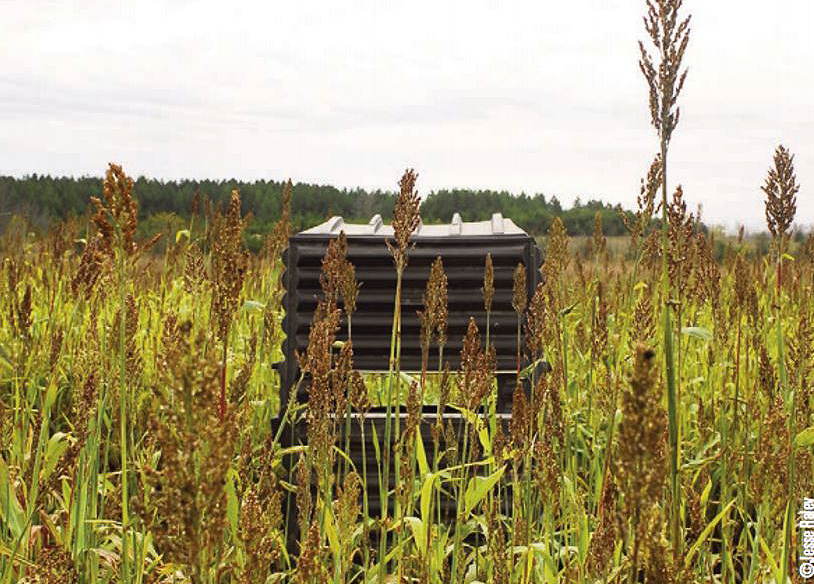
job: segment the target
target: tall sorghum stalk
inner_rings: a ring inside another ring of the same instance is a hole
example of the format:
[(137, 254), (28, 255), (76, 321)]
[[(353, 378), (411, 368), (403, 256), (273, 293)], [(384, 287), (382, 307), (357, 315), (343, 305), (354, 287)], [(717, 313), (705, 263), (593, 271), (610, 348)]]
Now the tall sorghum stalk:
[[(463, 408), (474, 416), (492, 388), (493, 362), (488, 348), (481, 350), (478, 329), (474, 318), (470, 317), (461, 353), (461, 367), (456, 379), (459, 398), (463, 403)], [(457, 507), (453, 547), (452, 576), (453, 581), (459, 581), (458, 571), (462, 553), (462, 532), (464, 521), (464, 503), (468, 477), (469, 464), (471, 456), (470, 435), (474, 433), (474, 424), (465, 423), (463, 430), (464, 434), (460, 460), (461, 478), (456, 496)], [(474, 434), (471, 439), (476, 440)]]
[[(427, 369), (429, 365), (429, 347), (434, 337), (438, 345), (438, 376), (439, 390), (436, 407), (436, 421), (431, 430), (433, 441), (433, 450), (432, 471), (434, 475), (438, 472), (440, 438), (444, 428), (443, 423), (443, 412), (448, 398), (449, 376), (448, 368), (442, 374), (443, 360), (443, 348), (446, 342), (448, 309), (448, 281), (441, 256), (437, 256), (432, 265), (424, 297), (425, 310), (421, 317), (427, 321), (422, 321), (422, 350), (424, 350), (423, 343), (426, 342), (426, 349)], [(436, 499), (436, 490), (432, 491), (430, 515)], [(432, 530), (427, 529), (428, 545)], [(440, 524), (440, 504), (438, 508), (438, 519)], [(422, 366), (422, 380), (424, 374)]]
[[(345, 259), (342, 265), (340, 277), (340, 292), (348, 324), (348, 330), (347, 341), (352, 347), (352, 316), (356, 309), (356, 304), (359, 292), (359, 285), (356, 280), (355, 269), (353, 265), (347, 258), (347, 245), (345, 245)], [(345, 452), (349, 457), (351, 424), (351, 405), (349, 400), (346, 411), (345, 440)], [(344, 458), (345, 466), (348, 458)], [(345, 475), (347, 472), (347, 467), (345, 469)]]
[[(796, 195), (799, 190), (794, 171), (793, 156), (781, 144), (774, 152), (774, 167), (769, 170), (765, 183), (762, 189), (766, 196), (765, 211), (768, 227), (772, 235), (776, 266), (776, 282), (774, 302), (777, 350), (777, 361), (780, 373), (781, 392), (788, 411), (788, 440), (793, 440), (795, 433), (796, 403), (797, 392), (792, 390), (787, 380), (786, 361), (782, 323), (783, 312), (782, 307), (784, 302), (783, 293), (784, 286), (782, 265), (791, 235), (790, 229), (796, 213)], [(786, 511), (786, 524), (782, 563), (782, 574), (788, 574), (791, 543), (791, 533), (793, 521), (793, 504), (795, 461), (793, 446), (790, 441), (789, 449), (787, 477), (788, 485)]]
[(95, 208), (95, 213), (92, 218), (100, 234), (93, 239), (96, 252), (88, 267), (95, 275), (86, 272), (86, 277), (79, 276), (74, 281), (74, 291), (84, 283), (90, 288), (99, 274), (99, 266), (105, 256), (116, 259), (120, 308), (118, 323), (119, 412), (120, 423), (121, 481), (122, 488), (121, 563), (122, 580), (126, 582), (130, 580), (129, 545), (129, 532), (131, 528), (129, 512), (128, 479), (128, 436), (127, 413), (132, 406), (127, 389), (127, 352), (126, 333), (128, 325), (132, 328), (133, 322), (128, 323), (127, 282), (127, 263), (136, 259), (140, 253), (150, 248), (159, 239), (160, 233), (141, 246), (134, 241), (138, 223), (138, 204), (132, 193), (134, 182), (127, 176), (119, 165), (110, 164), (103, 183), (102, 199), (91, 197), (91, 201)]
[(125, 343), (127, 314), (126, 299), (127, 272), (126, 267), (127, 255), (135, 252), (136, 247), (133, 238), (137, 222), (137, 203), (132, 196), (133, 182), (118, 165), (110, 164), (103, 185), (103, 201), (95, 197), (90, 198), (96, 209), (93, 219), (100, 232), (105, 252), (116, 259), (120, 305), (118, 346), (119, 384), (121, 475), (121, 511), (122, 515), (121, 532), (121, 570), (122, 580), (127, 583), (130, 579), (129, 550), (129, 532), (130, 528), (128, 486), (128, 453), (127, 420), (128, 403), (127, 396)]
[[(354, 266), (347, 260), (347, 238), (343, 230), (336, 239), (332, 240), (329, 244), (322, 262), (322, 273), (320, 277), (321, 285), (327, 301), (335, 305), (340, 297), (343, 301), (344, 310), (348, 323), (348, 337), (346, 342), (350, 348), (352, 344), (352, 315), (355, 310), (358, 296), (359, 286), (356, 281)], [(345, 453), (349, 453), (351, 424), (351, 403), (347, 400), (344, 414), (344, 439)], [(347, 474), (347, 457), (343, 457), (343, 468), (342, 475)]]
[[(486, 314), (486, 334), (485, 349), (488, 353), (493, 350), (490, 341), (490, 320), (493, 301), (495, 293), (494, 282), (494, 268), (491, 253), (486, 256), (482, 291), (484, 302), (484, 307)], [(495, 391), (491, 391), (489, 396), (488, 403), (488, 410), (490, 429), (490, 435), (494, 435), (496, 431), (497, 419), (496, 413), (497, 401), (497, 395)]]
[[(401, 295), (403, 274), (406, 268), (409, 248), (409, 238), (418, 227), (420, 222), (419, 209), (419, 199), (414, 187), (417, 177), (413, 169), (407, 169), (399, 182), (400, 191), (395, 202), (393, 226), (395, 244), (386, 242), (394, 261), (396, 272), (396, 286), (391, 334), (385, 425), (383, 468), (383, 483), (380, 495), (382, 520), (379, 548), (379, 582), (383, 584), (386, 570), (385, 558), (388, 522), (389, 477), (392, 440), (393, 390), (395, 384), (397, 397), (396, 416), (396, 432), (398, 433), (400, 405), (398, 393), (398, 381), (400, 370)], [(396, 451), (396, 477), (399, 476), (400, 456)]]
[(656, 64), (643, 43), (639, 41), (640, 55), (639, 66), (648, 84), (651, 121), (659, 137), (661, 159), (662, 221), (662, 271), (664, 358), (667, 383), (668, 401), (672, 508), (670, 516), (670, 533), (674, 556), (678, 557), (681, 549), (680, 514), (681, 509), (679, 471), (680, 449), (680, 415), (673, 350), (673, 334), (670, 316), (670, 284), (668, 274), (668, 239), (667, 158), (669, 143), (680, 116), (677, 100), (686, 79), (687, 69), (681, 70), (683, 57), (688, 44), (690, 16), (679, 21), (679, 12), (683, 0), (646, 0), (647, 13), (644, 19), (645, 28), (656, 50), (658, 60)]
[(211, 268), (210, 281), (212, 289), (212, 298), (211, 311), (216, 327), (217, 337), (222, 342), (221, 363), (221, 388), (219, 400), (219, 409), (221, 420), (225, 419), (227, 406), (226, 399), (226, 382), (228, 342), (232, 319), (238, 308), (245, 275), (248, 265), (248, 254), (243, 248), (243, 235), (244, 221), (241, 217), (241, 205), (240, 196), (237, 190), (233, 189), (227, 213), (224, 217), (219, 213), (214, 213), (211, 234)]
[(264, 356), (267, 347), (270, 351), (274, 336), (275, 320), (276, 312), (275, 308), (279, 305), (281, 292), (283, 287), (281, 254), (287, 247), (291, 232), (290, 211), (291, 203), (292, 183), (290, 178), (283, 187), (280, 218), (275, 225), (273, 231), (265, 240), (262, 255), (268, 261), (274, 277), (269, 293), (266, 299), (266, 308), (264, 313), (263, 338), (265, 342), (261, 344), (261, 355), (260, 362), (265, 362)]
[(370, 517), (367, 484), (367, 460), (366, 451), (365, 418), (371, 406), (369, 399), (368, 391), (362, 376), (357, 370), (352, 370), (351, 375), (351, 383), (349, 395), (349, 402), (358, 414), (362, 451), (362, 471), (363, 507), (364, 518), (363, 529), (363, 543), (364, 573), (366, 577), (370, 561), (369, 528)]

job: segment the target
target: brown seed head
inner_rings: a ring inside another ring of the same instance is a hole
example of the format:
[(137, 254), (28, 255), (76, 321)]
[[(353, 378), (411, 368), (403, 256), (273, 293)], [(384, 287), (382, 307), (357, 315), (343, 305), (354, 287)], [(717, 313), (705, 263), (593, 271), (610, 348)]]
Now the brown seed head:
[(518, 380), (515, 387), (512, 398), (512, 416), (510, 422), (510, 433), (512, 444), (514, 448), (523, 449), (527, 447), (530, 436), (530, 416), (528, 400), (521, 381)]
[(215, 318), (216, 331), (220, 339), (226, 339), (234, 313), (238, 310), (244, 279), (248, 266), (248, 255), (243, 246), (243, 230), (245, 222), (241, 217), (239, 191), (232, 190), (229, 207), (226, 215), (215, 212), (212, 219), (211, 264), (210, 282), (213, 290), (211, 311)]
[(594, 229), (591, 241), (591, 248), (594, 258), (603, 258), (607, 253), (607, 240), (604, 234), (601, 212), (597, 211), (594, 216)]
[(352, 407), (358, 412), (364, 415), (368, 412), (371, 406), (367, 388), (361, 373), (354, 369), (351, 373), (351, 381), (349, 399)]
[(602, 282), (597, 282), (597, 305), (595, 315), (595, 321), (593, 326), (592, 345), (593, 355), (601, 360), (606, 356), (608, 340), (608, 326), (607, 322), (608, 312), (608, 306), (603, 289)]
[(82, 293), (89, 295), (102, 275), (110, 269), (110, 255), (106, 252), (105, 247), (104, 237), (97, 234), (88, 241), (81, 256), (79, 265), (71, 282), (71, 292), (75, 297)]
[(660, 138), (668, 142), (679, 119), (680, 111), (676, 103), (686, 78), (687, 70), (681, 71), (682, 61), (688, 44), (690, 29), (690, 16), (679, 21), (679, 12), (683, 0), (647, 0), (647, 13), (644, 18), (645, 29), (658, 54), (656, 63), (643, 43), (639, 41), (640, 55), (639, 67), (648, 85), (651, 122), (657, 131)]
[(765, 212), (768, 228), (773, 237), (778, 254), (785, 252), (790, 236), (790, 229), (796, 213), (796, 195), (799, 190), (799, 185), (796, 181), (793, 162), (794, 156), (781, 144), (774, 152), (774, 167), (769, 169), (767, 177), (762, 189), (766, 195)]
[(525, 311), (528, 301), (527, 295), (526, 272), (524, 265), (519, 262), (513, 273), (513, 286), (512, 305), (515, 311), (520, 315)]
[(556, 217), (552, 223), (548, 233), (548, 244), (544, 263), (541, 269), (546, 279), (552, 281), (557, 280), (567, 267), (569, 260), (568, 252), (569, 240), (565, 226), (560, 217)]
[(347, 239), (343, 230), (337, 238), (332, 239), (328, 245), (322, 263), (322, 268), (320, 276), (320, 282), (323, 293), (327, 301), (332, 305), (336, 305), (338, 301), (347, 259)]
[(635, 306), (634, 311), (632, 333), (630, 341), (632, 351), (635, 351), (636, 346), (640, 343), (647, 344), (651, 342), (655, 335), (655, 322), (650, 290), (645, 287), (641, 292), (640, 296)]
[(613, 474), (607, 473), (603, 485), (602, 492), (597, 509), (598, 524), (591, 537), (588, 553), (587, 565), (590, 571), (598, 576), (606, 574), (613, 551), (616, 538), (616, 522), (618, 515), (616, 507), (617, 503), (618, 493)]
[(525, 340), (529, 353), (529, 357), (533, 360), (542, 357), (544, 337), (546, 336), (547, 322), (549, 320), (547, 314), (548, 310), (546, 294), (546, 287), (544, 283), (539, 283), (530, 302), (525, 327)]
[(197, 244), (192, 244), (185, 250), (184, 279), (184, 289), (190, 294), (197, 294), (201, 291), (206, 275), (204, 257)]
[(668, 205), (667, 213), (668, 221), (668, 235), (669, 239), (668, 262), (669, 279), (679, 294), (679, 298), (682, 298), (687, 290), (695, 259), (694, 253), (695, 249), (691, 244), (695, 225), (694, 215), (687, 213), (686, 203), (683, 198), (683, 188), (679, 185), (674, 192), (672, 200)]
[(699, 231), (694, 238), (696, 262), (694, 268), (694, 285), (689, 294), (700, 302), (710, 300), (714, 308), (718, 305), (721, 286), (721, 274), (720, 269), (713, 256), (712, 239)]
[(619, 432), (618, 457), (622, 482), (625, 486), (625, 505), (628, 516), (632, 517), (636, 508), (646, 508), (660, 501), (665, 475), (665, 440), (667, 432), (667, 416), (662, 405), (655, 366), (655, 352), (640, 344), (636, 349), (629, 389), (623, 393), (622, 400), (623, 419)]
[(495, 292), (494, 283), (494, 268), (491, 253), (488, 253), (486, 257), (482, 291), (484, 302), (484, 307), (485, 311), (490, 312)]
[(641, 178), (640, 192), (637, 198), (637, 204), (638, 210), (630, 221), (625, 213), (622, 216), (626, 226), (631, 235), (631, 245), (634, 249), (638, 249), (641, 238), (646, 236), (656, 208), (655, 203), (657, 192), (662, 180), (662, 174), (661, 155), (657, 154), (649, 167), (646, 178)]
[[(90, 199), (96, 210), (92, 218), (102, 237), (104, 250), (108, 255), (112, 255), (113, 249), (120, 246), (128, 256), (133, 256), (138, 250), (143, 251), (151, 247), (160, 238), (160, 234), (156, 235), (152, 240), (140, 246), (136, 244), (134, 239), (138, 224), (138, 203), (133, 194), (134, 181), (125, 174), (121, 166), (110, 163), (103, 182), (103, 201), (95, 196)], [(118, 226), (121, 237), (119, 241), (116, 225)]]
[(448, 280), (444, 268), (442, 259), (439, 255), (432, 265), (430, 279), (432, 283), (429, 297), (433, 323), (435, 328), (436, 341), (441, 346), (446, 345), (447, 335), (448, 305)]
[(272, 232), (267, 238), (264, 244), (264, 256), (272, 262), (276, 262), (281, 252), (287, 247), (289, 238), (291, 233), (290, 210), (291, 204), (291, 195), (293, 188), (291, 179), (287, 179), (289, 180), (284, 184), (281, 201), (281, 215)]
[(467, 332), (464, 338), (461, 354), (461, 368), (457, 380), (459, 392), (465, 407), (471, 411), (475, 411), (492, 389), (492, 364), (488, 354), (480, 350), (480, 339), (477, 326), (474, 318), (470, 317)]
[(779, 512), (778, 504), (785, 505), (785, 497), (778, 497), (776, 493), (783, 493), (787, 492), (788, 470), (788, 461), (790, 454), (790, 447), (786, 410), (782, 396), (779, 395), (769, 400), (767, 409), (762, 422), (754, 462), (754, 469), (750, 478), (749, 490), (754, 501), (758, 504), (768, 496), (773, 511), (772, 516)]
[(393, 257), (397, 270), (402, 271), (407, 264), (408, 242), (410, 237), (420, 224), (419, 206), (420, 202), (415, 186), (417, 175), (413, 169), (407, 169), (399, 182), (400, 191), (396, 199), (394, 211), (393, 225), (395, 244), (394, 247), (388, 240), (387, 245)]
[(805, 259), (810, 263), (814, 263), (814, 230), (809, 232), (809, 233), (803, 246), (802, 254)]

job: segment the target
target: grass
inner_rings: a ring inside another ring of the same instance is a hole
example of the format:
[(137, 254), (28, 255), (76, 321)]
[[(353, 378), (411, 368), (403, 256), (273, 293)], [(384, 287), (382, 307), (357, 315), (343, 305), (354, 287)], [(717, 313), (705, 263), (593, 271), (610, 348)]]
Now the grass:
[[(223, 340), (217, 334), (222, 322), (210, 308), (217, 284), (209, 272), (212, 251), (204, 232), (174, 238), (165, 256), (128, 255), (116, 229), (111, 254), (98, 256), (98, 276), (88, 274), (90, 244), (58, 245), (80, 239), (84, 225), (66, 224), (40, 239), (9, 229), (3, 240), (0, 353), (3, 446), (0, 470), (0, 577), (3, 581), (162, 582), (389, 581), (396, 575), (428, 581), (607, 582), (625, 574), (637, 581), (703, 581), (711, 571), (731, 581), (767, 581), (794, 567), (793, 528), (788, 519), (812, 488), (812, 453), (793, 438), (812, 424), (810, 399), (812, 335), (788, 336), (814, 314), (811, 291), (814, 260), (803, 248), (783, 259), (782, 282), (776, 264), (751, 257), (737, 240), (728, 241), (720, 264), (693, 250), (688, 284), (682, 300), (682, 327), (672, 331), (683, 358), (676, 364), (680, 484), (679, 553), (674, 552), (667, 396), (660, 365), (636, 373), (636, 346), (658, 353), (662, 342), (655, 329), (640, 331), (643, 305), (654, 323), (662, 297), (660, 260), (641, 251), (634, 270), (624, 256), (605, 263), (601, 249), (578, 264), (567, 243), (558, 243), (560, 274), (549, 273), (539, 301), (521, 302), (524, 344), (554, 366), (526, 399), (515, 394), (514, 420), (508, 425), (474, 415), (476, 407), (489, 405), (494, 389), (483, 331), (470, 330), (468, 365), (452, 377), (452, 390), (441, 390), (436, 370), (400, 374), (402, 403), (409, 404), (408, 380), (416, 381), (423, 402), (463, 413), (464, 425), (442, 427), (432, 446), (415, 440), (416, 426), (391, 427), (393, 449), (400, 449), (400, 474), (389, 494), (400, 503), (382, 518), (365, 515), (370, 492), (354, 478), (363, 474), (343, 455), (346, 405), (336, 398), (352, 377), (330, 354), (333, 336), (322, 341), (322, 378), (331, 391), (311, 391), (314, 403), (286, 408), (277, 403), (278, 381), (269, 363), (281, 357), (279, 265), (269, 257), (249, 257), (228, 325), (226, 412), (221, 414)], [(270, 420), (282, 410), (288, 421), (310, 420), (308, 410), (338, 413), (335, 424), (322, 427), (326, 443), (283, 448)], [(362, 375), (372, 403), (385, 403), (392, 375)], [(314, 492), (285, 470), (300, 459), (321, 482)], [(307, 529), (286, 547), (286, 507)], [(197, 263), (192, 247), (203, 249), (203, 282), (196, 285), (187, 262)], [(372, 440), (383, 481), (384, 436)], [(439, 505), (452, 495), (454, 520)], [(650, 428), (646, 441), (630, 433)], [(556, 293), (557, 305), (541, 300)]]

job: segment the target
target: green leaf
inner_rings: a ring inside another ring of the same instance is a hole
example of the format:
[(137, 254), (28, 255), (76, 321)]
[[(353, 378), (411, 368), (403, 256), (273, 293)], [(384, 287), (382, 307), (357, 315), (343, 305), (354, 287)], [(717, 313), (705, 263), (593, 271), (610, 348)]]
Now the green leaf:
[(814, 425), (799, 432), (796, 436), (794, 440), (794, 447), (808, 447), (814, 445)]
[(189, 241), (190, 237), (190, 231), (187, 229), (183, 229), (185, 230), (181, 230), (177, 231), (175, 239), (177, 244), (181, 239), (182, 237), (186, 237)]
[(472, 510), (496, 484), (502, 475), (505, 469), (505, 465), (487, 477), (473, 477), (469, 482), (464, 496), (465, 514), (468, 515)]
[(580, 303), (576, 302), (567, 307), (560, 310), (559, 314), (561, 317), (570, 314), (573, 310), (573, 309)]
[(418, 384), (418, 380), (414, 377), (402, 371), (399, 372), (401, 378), (408, 384), (410, 385), (414, 384)]
[(415, 432), (416, 446), (416, 457), (421, 477), (429, 473), (429, 467), (423, 442), (420, 432)]
[(246, 300), (240, 310), (246, 311), (253, 310), (259, 310), (261, 311), (265, 309), (266, 305), (260, 301), (252, 300)]
[(710, 330), (706, 328), (700, 327), (682, 327), (681, 333), (686, 335), (691, 336), (707, 341), (712, 341), (712, 334)]
[(523, 379), (528, 378), (535, 367), (539, 364), (543, 362), (543, 359), (538, 359), (529, 365), (520, 371), (517, 378)]
[(772, 553), (770, 548), (762, 536), (759, 536), (759, 542), (760, 546), (763, 551), (768, 562), (770, 568), (774, 574), (775, 582), (781, 582), (784, 580), (780, 577), (781, 575), (781, 571), (775, 558)]
[(438, 475), (434, 473), (427, 473), (424, 480), (421, 491), (420, 500), (421, 517), (424, 522), (430, 524), (430, 505), (434, 482)]
[(9, 472), (6, 464), (2, 457), (0, 457), (0, 517), (10, 530), (12, 536), (16, 539), (21, 535), (26, 523), (23, 510), (20, 504), (12, 484), (9, 479)]
[(404, 517), (411, 530), (417, 548), (421, 551), (422, 555), (426, 552), (426, 531), (424, 523), (419, 519), (415, 517)]
[(5, 350), (1, 344), (0, 347), (0, 359), (2, 359), (10, 368), (12, 365), (10, 358), (8, 354)]
[(378, 465), (381, 466), (381, 457), (380, 446), (376, 429), (375, 425), (371, 426), (373, 438), (372, 442), (373, 442), (376, 460)]
[(701, 496), (700, 501), (702, 508), (705, 508), (707, 505), (711, 491), (713, 485), (711, 479), (707, 479), (707, 482), (702, 492)]
[(280, 450), (277, 454), (281, 457), (287, 455), (291, 455), (296, 454), (303, 453), (308, 451), (308, 445), (297, 445), (295, 446), (287, 447)]
[(341, 549), (337, 532), (335, 520), (331, 506), (325, 506), (325, 517), (324, 526), (330, 548), (335, 557), (341, 556)]
[(57, 432), (49, 438), (46, 448), (42, 471), (40, 480), (45, 483), (54, 470), (59, 460), (68, 448), (67, 434), (61, 432)]
[(692, 565), (692, 560), (694, 556), (698, 551), (717, 524), (724, 516), (736, 501), (735, 498), (726, 505), (710, 523), (706, 526), (690, 549), (685, 557), (685, 567), (688, 568)]
[(239, 508), (235, 484), (236, 473), (232, 469), (228, 474), (226, 483), (227, 505), (227, 516), (234, 540), (237, 542), (238, 532), (238, 518)]

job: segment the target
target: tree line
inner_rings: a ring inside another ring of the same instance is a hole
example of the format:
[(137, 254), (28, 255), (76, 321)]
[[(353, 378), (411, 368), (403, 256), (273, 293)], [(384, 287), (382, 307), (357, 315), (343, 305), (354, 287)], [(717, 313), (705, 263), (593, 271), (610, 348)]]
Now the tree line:
[[(621, 235), (626, 233), (621, 208), (595, 200), (583, 202), (577, 199), (574, 205), (565, 210), (556, 196), (512, 194), (507, 191), (453, 189), (432, 191), (421, 205), (421, 217), (427, 224), (449, 222), (456, 211), (464, 221), (486, 220), (498, 211), (534, 236), (545, 234), (554, 218), (561, 216), (570, 235), (585, 235), (593, 233), (595, 212), (601, 213), (604, 235)], [(281, 213), (284, 182), (269, 180), (243, 181), (233, 180), (162, 180), (140, 177), (135, 182), (134, 191), (139, 201), (140, 219), (157, 229), (166, 223), (181, 223), (190, 216), (196, 194), (216, 205), (224, 205), (232, 189), (240, 190), (243, 212), (253, 215), (247, 232), (259, 237), (269, 232)], [(0, 176), (0, 218), (18, 215), (26, 217), (34, 228), (46, 228), (53, 220), (85, 215), (90, 210), (89, 197), (101, 193), (101, 179), (93, 177), (55, 177), (33, 174), (22, 178)], [(291, 206), (292, 227), (296, 231), (308, 228), (335, 215), (343, 216), (347, 222), (366, 222), (377, 213), (386, 221), (392, 217), (395, 193), (391, 191), (355, 189), (340, 189), (327, 185), (296, 183), (293, 187)]]

